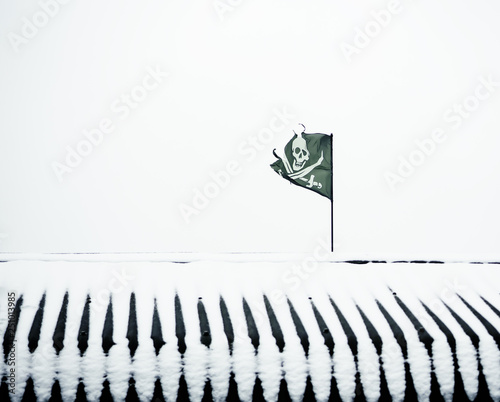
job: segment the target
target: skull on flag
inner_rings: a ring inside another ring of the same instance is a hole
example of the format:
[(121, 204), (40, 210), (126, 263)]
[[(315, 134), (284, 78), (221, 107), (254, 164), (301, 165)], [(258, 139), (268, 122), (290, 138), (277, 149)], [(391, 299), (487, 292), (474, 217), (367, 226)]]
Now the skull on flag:
[(301, 170), (309, 159), (309, 153), (306, 142), (301, 133), (295, 139), (292, 144), (292, 154), (294, 159), (293, 164), (293, 171), (297, 171)]
[(317, 133), (306, 134), (303, 130), (299, 135), (294, 129), (294, 135), (285, 146), (283, 157), (278, 156), (273, 149), (273, 155), (278, 159), (271, 166), (275, 172), (292, 183), (311, 190), (320, 194), (332, 200), (332, 175), (333, 171), (332, 160), (332, 135)]

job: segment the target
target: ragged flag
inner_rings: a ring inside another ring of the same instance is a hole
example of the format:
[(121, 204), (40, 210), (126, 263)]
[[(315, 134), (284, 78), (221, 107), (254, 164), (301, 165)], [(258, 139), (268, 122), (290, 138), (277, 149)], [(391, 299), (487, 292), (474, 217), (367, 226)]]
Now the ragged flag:
[(303, 132), (300, 134), (295, 134), (291, 140), (285, 145), (283, 158), (278, 157), (274, 149), (273, 154), (278, 160), (274, 162), (271, 166), (276, 172), (289, 181), (294, 184), (314, 191), (332, 200), (333, 200), (332, 189), (332, 136), (324, 134), (307, 134)]

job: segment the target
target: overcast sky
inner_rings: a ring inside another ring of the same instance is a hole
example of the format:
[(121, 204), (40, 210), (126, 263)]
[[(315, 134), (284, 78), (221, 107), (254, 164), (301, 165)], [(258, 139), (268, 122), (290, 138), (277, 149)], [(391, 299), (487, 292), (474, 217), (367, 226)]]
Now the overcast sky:
[(334, 218), (336, 253), (356, 256), (375, 255), (387, 258), (397, 255), (484, 259), (500, 259), (499, 164), (500, 99), (499, 6), (498, 1), (392, 1), (248, 0), (239, 2), (227, 0), (155, 1), (58, 2), (29, 0), (2, 4), (0, 14), (0, 108), (0, 252), (309, 252), (330, 236), (330, 203), (325, 197), (287, 183), (271, 169), (274, 147), (280, 155), (298, 123), (304, 123), (308, 133), (334, 133)]

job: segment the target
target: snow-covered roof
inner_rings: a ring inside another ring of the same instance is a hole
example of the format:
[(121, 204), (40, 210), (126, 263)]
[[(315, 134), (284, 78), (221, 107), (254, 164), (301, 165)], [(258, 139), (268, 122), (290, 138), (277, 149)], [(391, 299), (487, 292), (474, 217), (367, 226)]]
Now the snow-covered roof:
[[(43, 400), (60, 393), (62, 400), (98, 400), (102, 395), (119, 400), (175, 400), (184, 397), (196, 402), (205, 398), (216, 400), (251, 400), (259, 395), (265, 400), (310, 400), (325, 401), (336, 396), (342, 400), (405, 400), (413, 396), (421, 400), (440, 395), (447, 401), (453, 398), (500, 398), (499, 272), (497, 266), (489, 264), (387, 263), (360, 264), (323, 262), (308, 258), (291, 262), (253, 262), (201, 261), (188, 263), (160, 262), (64, 262), (16, 261), (0, 264), (0, 330), (5, 358), (0, 363), (3, 378), (0, 397), (19, 402), (25, 393)], [(15, 368), (15, 394), (9, 392), (11, 368)]]

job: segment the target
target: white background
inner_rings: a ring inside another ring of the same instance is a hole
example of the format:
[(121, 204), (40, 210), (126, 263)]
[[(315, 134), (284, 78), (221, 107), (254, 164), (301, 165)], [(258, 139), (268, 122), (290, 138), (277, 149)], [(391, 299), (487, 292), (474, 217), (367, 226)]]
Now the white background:
[[(273, 147), (280, 153), (298, 122), (305, 123), (308, 132), (335, 133), (335, 240), (337, 253), (362, 257), (366, 255), (487, 259), (500, 259), (499, 127), (500, 86), (457, 128), (444, 120), (444, 112), (473, 94), (481, 76), (500, 82), (498, 1), (458, 1), (402, 0), (388, 25), (349, 61), (341, 50), (342, 43), (353, 45), (357, 30), (374, 20), (372, 12), (388, 8), (385, 1), (244, 0), (219, 17), (211, 0), (68, 2), (28, 42), (13, 49), (10, 33), (21, 35), (25, 17), (32, 21), (41, 5), (31, 1), (1, 3), (0, 36), (0, 252), (309, 252), (317, 246), (319, 238), (330, 238), (330, 202), (324, 197), (289, 184), (270, 169)], [(74, 148), (84, 137), (81, 130), (94, 128), (106, 117), (117, 126), (61, 183), (52, 169), (53, 162), (65, 163), (67, 145)], [(186, 223), (178, 207), (191, 204), (195, 189), (201, 190), (212, 180), (209, 173), (221, 171), (233, 159), (242, 169), (208, 206)], [(436, 127), (445, 130), (446, 140), (393, 191), (385, 178), (387, 171), (397, 173), (400, 157), (407, 158), (417, 148), (414, 141), (429, 138)], [(159, 66), (170, 74), (125, 120), (110, 109), (111, 103), (141, 83), (149, 68)], [(276, 109), (286, 109), (295, 119), (261, 148), (250, 162), (241, 150), (248, 138), (268, 127)]]

